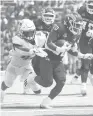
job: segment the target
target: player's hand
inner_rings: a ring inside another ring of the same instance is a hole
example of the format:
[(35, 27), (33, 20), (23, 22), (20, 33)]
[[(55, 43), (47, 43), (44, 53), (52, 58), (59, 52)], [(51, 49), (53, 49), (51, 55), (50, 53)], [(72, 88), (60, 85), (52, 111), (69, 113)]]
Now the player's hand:
[(89, 53), (88, 53), (84, 55), (84, 59), (91, 59), (89, 60), (93, 59), (93, 54)]
[(57, 47), (56, 51), (59, 53), (63, 53), (71, 49), (71, 44), (70, 44), (66, 42), (65, 43), (62, 47)]
[(42, 49), (44, 48), (35, 48), (34, 51), (37, 56), (43, 57), (47, 57), (49, 55)]

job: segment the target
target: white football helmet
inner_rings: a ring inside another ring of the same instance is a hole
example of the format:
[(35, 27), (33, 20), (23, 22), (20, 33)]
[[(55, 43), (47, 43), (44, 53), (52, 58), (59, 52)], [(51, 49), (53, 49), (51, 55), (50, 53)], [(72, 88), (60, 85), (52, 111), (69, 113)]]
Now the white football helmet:
[(45, 24), (49, 25), (53, 23), (54, 23), (55, 19), (55, 11), (51, 8), (47, 8), (43, 10), (42, 13), (42, 19), (44, 23), (45, 21)]
[(26, 38), (27, 39), (29, 39), (30, 40), (31, 38), (32, 40), (35, 35), (36, 28), (33, 21), (28, 19), (23, 19), (21, 22), (20, 30)]
[(87, 0), (86, 3), (86, 9), (89, 14), (93, 14), (93, 0)]

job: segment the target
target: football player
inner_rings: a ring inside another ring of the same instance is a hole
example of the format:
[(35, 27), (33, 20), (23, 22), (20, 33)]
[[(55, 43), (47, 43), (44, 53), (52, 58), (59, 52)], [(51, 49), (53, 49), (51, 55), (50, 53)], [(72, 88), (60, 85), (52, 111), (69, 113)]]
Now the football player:
[[(51, 8), (46, 8), (42, 11), (41, 16), (41, 18), (40, 18), (35, 21), (34, 22), (34, 23), (36, 27), (36, 32), (35, 41), (38, 47), (43, 47), (43, 49), (46, 42), (50, 32), (53, 27), (55, 20), (55, 11)], [(36, 72), (38, 72), (40, 70), (39, 65), (40, 59), (42, 59), (38, 56), (35, 56), (32, 60), (33, 67), (35, 68)], [(27, 79), (24, 81), (24, 92), (26, 95), (28, 88), (29, 90), (31, 80), (29, 79), (31, 78)]]
[[(86, 0), (85, 4), (82, 6), (81, 7), (78, 11), (78, 12), (81, 16), (83, 19), (83, 28), (79, 43), (80, 51), (80, 52), (84, 54), (88, 53), (92, 53), (92, 49), (91, 48), (88, 44), (89, 40), (93, 37), (92, 31), (93, 33), (93, 1), (91, 0)], [(88, 75), (90, 64), (91, 61), (88, 59), (81, 59), (81, 68), (77, 71), (78, 73), (81, 77), (82, 84), (81, 89), (81, 93), (83, 96), (86, 95), (87, 91), (86, 93), (86, 84), (88, 76)], [(76, 78), (78, 77), (76, 76), (75, 76)]]
[[(77, 41), (78, 40), (82, 30), (82, 20), (81, 16), (77, 13), (72, 13), (66, 16), (64, 21), (62, 21), (63, 23), (58, 24), (54, 24), (52, 29), (50, 33), (47, 41), (45, 45), (45, 50), (44, 50), (48, 55), (48, 57), (44, 58), (40, 58), (39, 65), (39, 70), (37, 71), (34, 66), (34, 69), (37, 75), (35, 78), (35, 81), (40, 85), (44, 87), (50, 87), (52, 84), (54, 79), (56, 83), (55, 87), (51, 90), (49, 95), (43, 100), (40, 106), (42, 108), (51, 108), (50, 103), (51, 105), (51, 102), (61, 91), (64, 86), (66, 79), (66, 75), (64, 65), (62, 61), (62, 59), (67, 51), (72, 54), (80, 57), (83, 58), (85, 57), (85, 55), (76, 51), (73, 52), (72, 47), (73, 49), (74, 45)], [(92, 56), (88, 54), (86, 57), (87, 59), (87, 56)]]
[[(23, 18), (22, 23), (20, 27), (20, 34), (19, 32), (16, 36), (15, 35), (12, 39), (13, 48), (11, 52), (9, 53), (12, 55), (11, 60), (8, 66), (7, 67), (5, 75), (5, 78), (1, 85), (1, 101), (3, 100), (5, 91), (6, 89), (11, 87), (13, 84), (15, 80), (18, 75), (22, 75), (20, 76), (24, 79), (29, 76), (32, 75), (36, 76), (33, 74), (35, 74), (33, 69), (31, 65), (31, 60), (33, 56), (34, 58), (35, 54), (36, 54), (40, 55), (37, 53), (39, 53), (38, 49), (35, 44), (35, 40), (34, 40), (36, 29), (34, 24), (33, 21), (32, 21), (28, 19), (24, 19)], [(40, 90), (37, 85), (35, 81), (33, 79), (32, 86), (34, 86), (34, 87), (36, 91), (40, 91)]]

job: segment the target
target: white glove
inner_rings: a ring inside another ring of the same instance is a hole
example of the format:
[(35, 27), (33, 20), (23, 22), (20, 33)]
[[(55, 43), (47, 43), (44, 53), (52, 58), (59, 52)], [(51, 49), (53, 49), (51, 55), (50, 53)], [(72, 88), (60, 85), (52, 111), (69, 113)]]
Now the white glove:
[(87, 59), (91, 59), (89, 60), (93, 59), (93, 54), (89, 53), (85, 54), (83, 54), (79, 52), (78, 55), (79, 58)]
[(89, 53), (88, 53), (84, 55), (84, 59), (91, 59), (89, 60), (93, 59), (93, 54)]
[(57, 47), (56, 51), (59, 53), (63, 53), (71, 49), (71, 44), (70, 44), (66, 42), (62, 47)]
[(47, 57), (48, 55), (44, 50), (43, 52), (43, 48), (38, 48), (34, 49), (34, 51), (37, 56), (43, 57)]
[(32, 50), (31, 48), (29, 52), (32, 57), (36, 56), (35, 55), (34, 48), (32, 48)]

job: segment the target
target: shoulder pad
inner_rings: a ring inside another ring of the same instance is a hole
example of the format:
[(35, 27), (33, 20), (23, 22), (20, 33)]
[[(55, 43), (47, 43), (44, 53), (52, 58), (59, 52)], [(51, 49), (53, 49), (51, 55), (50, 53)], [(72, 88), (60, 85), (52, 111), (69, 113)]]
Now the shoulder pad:
[(54, 24), (53, 28), (55, 31), (59, 29), (59, 26), (56, 24)]
[(22, 45), (22, 39), (20, 37), (16, 36), (15, 35), (12, 39), (12, 43), (15, 44)]

